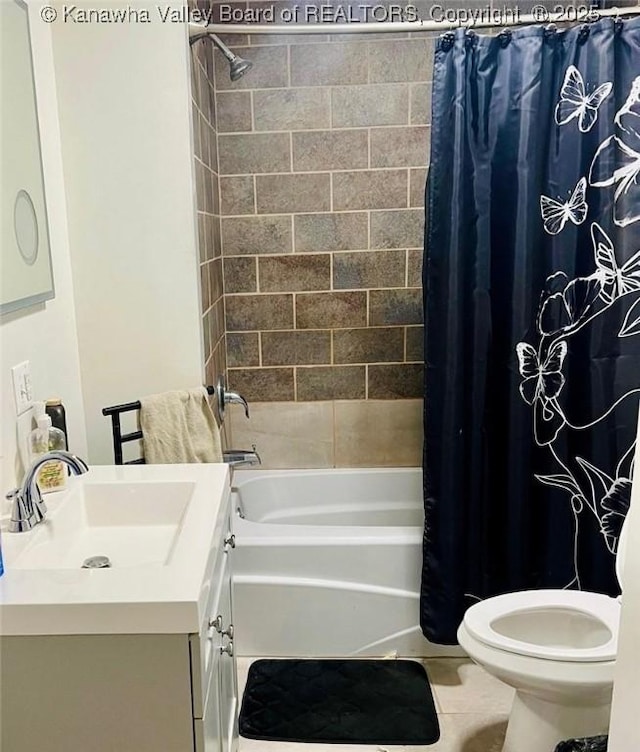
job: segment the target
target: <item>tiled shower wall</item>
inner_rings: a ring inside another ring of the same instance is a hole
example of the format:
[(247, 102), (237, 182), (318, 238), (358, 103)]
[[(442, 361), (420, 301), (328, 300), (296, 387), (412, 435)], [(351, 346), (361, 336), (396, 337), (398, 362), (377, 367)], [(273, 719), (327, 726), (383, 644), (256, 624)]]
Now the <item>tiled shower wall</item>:
[(214, 81), (214, 46), (206, 40), (195, 43), (191, 48), (192, 62), (191, 95), (198, 234), (203, 347), (206, 384), (214, 384), (217, 376), (225, 373), (226, 361), (223, 284), (223, 271), (220, 232), (220, 215), (218, 164)]
[(215, 55), (215, 72), (220, 189), (221, 238), (224, 267), (228, 381), (254, 405), (249, 422), (236, 411), (232, 416), (233, 444), (256, 443), (271, 466), (420, 465), (422, 444), (421, 415), (423, 342), (421, 286), (425, 175), (428, 156), (433, 39), (357, 36), (295, 37), (291, 35), (235, 39), (234, 50), (255, 65), (239, 82), (231, 83), (224, 57)]

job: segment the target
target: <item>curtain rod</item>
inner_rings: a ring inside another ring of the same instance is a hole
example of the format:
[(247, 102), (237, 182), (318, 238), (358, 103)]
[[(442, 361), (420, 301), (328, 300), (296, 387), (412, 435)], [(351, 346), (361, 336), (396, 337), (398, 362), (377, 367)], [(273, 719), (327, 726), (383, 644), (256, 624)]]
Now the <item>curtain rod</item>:
[[(554, 23), (592, 22), (604, 17), (620, 17), (640, 14), (640, 6), (594, 10), (586, 14), (571, 11), (576, 17), (570, 17), (569, 8), (563, 13), (550, 13), (540, 4), (535, 14), (520, 15), (517, 9), (498, 9), (499, 20), (483, 21), (487, 16), (492, 17), (493, 11), (486, 9), (479, 9), (476, 18), (470, 10), (466, 22), (445, 20), (382, 22), (353, 22), (337, 23), (329, 22), (307, 23), (225, 23), (209, 24), (189, 23), (189, 36), (208, 34), (285, 34), (289, 35), (344, 34), (445, 31), (461, 28), (483, 29)], [(450, 12), (460, 12), (460, 9), (443, 10), (443, 19)]]

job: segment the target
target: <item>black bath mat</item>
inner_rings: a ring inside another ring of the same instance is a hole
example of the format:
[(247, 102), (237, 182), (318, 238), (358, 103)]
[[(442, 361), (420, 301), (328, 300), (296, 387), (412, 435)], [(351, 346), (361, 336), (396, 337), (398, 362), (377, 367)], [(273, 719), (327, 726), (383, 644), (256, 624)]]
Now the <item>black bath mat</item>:
[(435, 743), (439, 738), (438, 720), (426, 672), (419, 663), (403, 660), (363, 660), (269, 659), (254, 662), (250, 667), (239, 719), (240, 734), (246, 738), (277, 741), (332, 743), (423, 745)]

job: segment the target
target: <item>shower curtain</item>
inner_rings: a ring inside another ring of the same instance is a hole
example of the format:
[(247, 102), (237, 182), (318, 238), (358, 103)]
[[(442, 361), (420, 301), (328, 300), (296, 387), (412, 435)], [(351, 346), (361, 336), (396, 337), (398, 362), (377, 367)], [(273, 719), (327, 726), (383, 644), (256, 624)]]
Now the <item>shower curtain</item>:
[(421, 593), (421, 625), (428, 640), (452, 644), (466, 608), (480, 599), (510, 591), (534, 588), (577, 588), (617, 595), (614, 564), (621, 525), (629, 505), (635, 432), (640, 394), (640, 18), (629, 21), (607, 19), (561, 31), (552, 26), (506, 30), (491, 38), (461, 29), (439, 37), (434, 68), (431, 162), (427, 193), (424, 281), (426, 327), (424, 488), (425, 492), (424, 564)]

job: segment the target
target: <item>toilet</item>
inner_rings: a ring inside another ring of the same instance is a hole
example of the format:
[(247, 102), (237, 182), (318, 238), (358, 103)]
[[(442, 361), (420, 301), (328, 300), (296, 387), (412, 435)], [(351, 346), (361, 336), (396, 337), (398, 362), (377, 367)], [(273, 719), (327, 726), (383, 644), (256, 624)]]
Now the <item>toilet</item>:
[[(605, 733), (608, 729), (617, 645), (621, 599), (595, 593), (567, 590), (540, 590), (509, 593), (481, 601), (468, 609), (458, 631), (458, 641), (472, 659), (493, 675), (516, 690), (502, 752), (553, 752), (559, 741)], [(616, 574), (622, 590), (626, 519), (621, 532), (616, 562)]]

